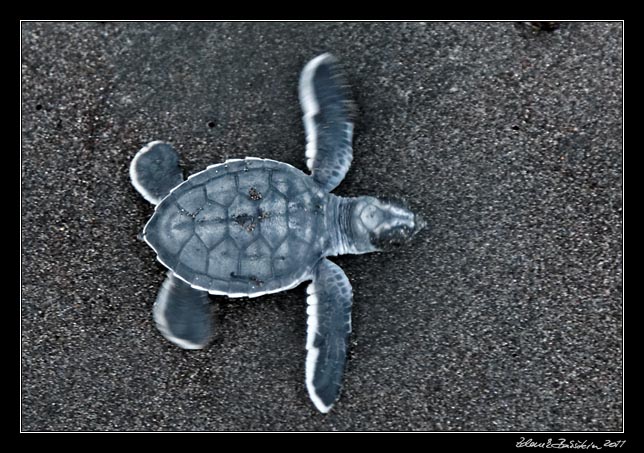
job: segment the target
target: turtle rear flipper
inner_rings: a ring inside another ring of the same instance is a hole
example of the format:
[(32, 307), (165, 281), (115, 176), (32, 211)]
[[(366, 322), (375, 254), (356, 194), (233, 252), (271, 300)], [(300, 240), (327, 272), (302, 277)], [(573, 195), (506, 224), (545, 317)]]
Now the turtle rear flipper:
[(138, 152), (133, 159), (130, 166), (130, 176), (132, 184), (141, 195), (149, 202), (156, 205), (175, 187), (183, 182), (183, 176), (181, 168), (179, 166), (179, 155), (171, 145), (158, 141), (154, 141), (149, 143)]
[(327, 53), (314, 58), (306, 65), (301, 74), (299, 86), (299, 96), (302, 109), (307, 141), (306, 154), (308, 167), (311, 171), (314, 180), (328, 191), (332, 190), (342, 181), (350, 166), (352, 159), (353, 117), (355, 113), (355, 106), (351, 100), (349, 87), (344, 80), (335, 57)]
[(153, 307), (153, 314), (157, 327), (165, 338), (184, 349), (201, 349), (207, 344), (213, 333), (212, 319), (207, 292), (201, 291), (193, 288), (169, 271), (168, 275), (162, 286)]
[(306, 383), (310, 398), (318, 409), (324, 413), (328, 412), (339, 396), (344, 372), (349, 335), (351, 331), (351, 317), (352, 289), (348, 279), (340, 267), (327, 259), (323, 259), (316, 268), (312, 282), (307, 289), (308, 296), (307, 301), (308, 326), (307, 335)]

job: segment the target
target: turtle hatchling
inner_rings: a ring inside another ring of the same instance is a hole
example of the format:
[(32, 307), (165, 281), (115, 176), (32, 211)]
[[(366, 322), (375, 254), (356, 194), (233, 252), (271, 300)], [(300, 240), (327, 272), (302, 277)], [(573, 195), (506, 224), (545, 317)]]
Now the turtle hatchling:
[(251, 298), (292, 289), (305, 281), (312, 281), (307, 288), (307, 324), (305, 381), (310, 398), (319, 411), (327, 413), (340, 396), (351, 324), (352, 288), (346, 274), (329, 257), (345, 254), (359, 254), (389, 249), (410, 240), (425, 224), (418, 214), (411, 212), (402, 202), (368, 196), (349, 198), (334, 195), (330, 192), (342, 181), (352, 162), (352, 140), (355, 108), (350, 98), (349, 89), (334, 56), (326, 52), (307, 63), (300, 76), (299, 93), (306, 135), (306, 162), (310, 175), (288, 164), (264, 158), (231, 159), (208, 167), (184, 180), (177, 153), (171, 145), (158, 141), (151, 142), (140, 150), (131, 162), (130, 175), (133, 186), (146, 200), (155, 205), (154, 213), (144, 228), (142, 237), (155, 252), (159, 261), (169, 269), (153, 306), (153, 315), (156, 325), (164, 337), (183, 349), (204, 349), (213, 333), (209, 294), (234, 298)]

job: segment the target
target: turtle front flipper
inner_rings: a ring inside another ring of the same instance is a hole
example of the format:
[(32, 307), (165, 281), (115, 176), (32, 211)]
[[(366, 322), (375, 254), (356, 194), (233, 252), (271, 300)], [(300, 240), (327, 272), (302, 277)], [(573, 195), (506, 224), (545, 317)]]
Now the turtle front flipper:
[(183, 175), (179, 163), (179, 155), (171, 145), (158, 141), (154, 141), (149, 143), (138, 152), (133, 159), (130, 166), (130, 176), (132, 184), (141, 195), (149, 202), (156, 205), (175, 187), (183, 182)]
[(346, 360), (346, 354), (351, 326), (352, 289), (348, 279), (340, 267), (327, 259), (322, 259), (315, 269), (312, 283), (308, 286), (307, 311), (308, 316), (306, 372), (306, 383), (310, 398), (318, 409), (324, 413), (328, 412), (339, 397)]
[(169, 271), (168, 275), (162, 286), (153, 307), (153, 314), (156, 325), (165, 338), (184, 349), (201, 349), (207, 344), (213, 333), (212, 319), (209, 304), (208, 293), (193, 288)]
[(328, 191), (332, 190), (342, 181), (350, 166), (352, 159), (353, 118), (355, 109), (350, 97), (350, 91), (341, 73), (336, 58), (327, 53), (312, 59), (304, 68), (301, 74), (299, 86), (299, 96), (302, 109), (307, 142), (306, 153), (308, 167), (315, 181)]

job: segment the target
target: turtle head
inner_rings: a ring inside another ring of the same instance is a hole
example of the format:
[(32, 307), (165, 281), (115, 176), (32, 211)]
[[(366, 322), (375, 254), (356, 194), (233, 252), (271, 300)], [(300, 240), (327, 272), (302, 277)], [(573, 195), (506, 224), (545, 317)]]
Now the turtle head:
[(402, 245), (410, 240), (422, 229), (426, 226), (425, 221), (417, 214), (413, 212), (400, 200), (389, 198), (359, 197), (355, 202), (351, 223), (352, 235), (355, 249), (360, 253), (381, 250), (390, 250)]

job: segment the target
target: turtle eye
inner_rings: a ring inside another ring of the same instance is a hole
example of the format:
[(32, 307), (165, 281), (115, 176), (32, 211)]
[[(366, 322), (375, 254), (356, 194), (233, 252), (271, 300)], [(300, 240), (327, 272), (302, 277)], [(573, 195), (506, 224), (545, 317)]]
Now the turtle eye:
[(386, 195), (388, 196), (379, 196), (378, 199), (383, 205), (387, 205), (396, 207), (401, 208), (407, 210), (408, 208), (406, 201), (404, 199), (395, 197), (394, 196), (390, 196)]
[(407, 231), (407, 227), (401, 226), (398, 227), (383, 229), (375, 233), (370, 234), (370, 242), (380, 250), (388, 250), (399, 247), (405, 243), (409, 236)]

